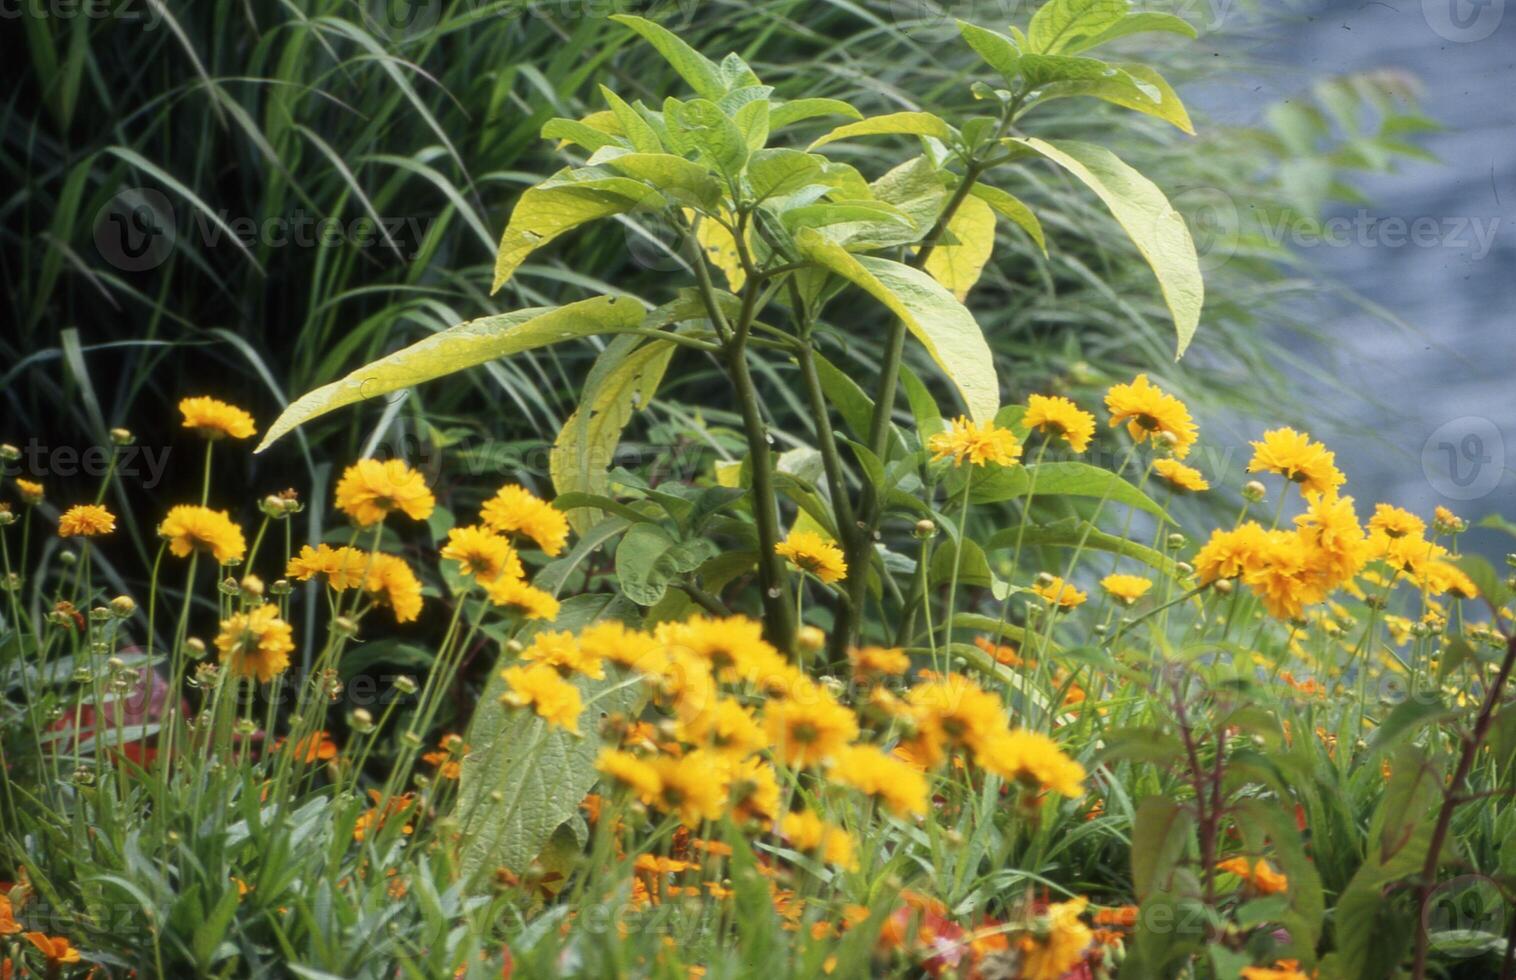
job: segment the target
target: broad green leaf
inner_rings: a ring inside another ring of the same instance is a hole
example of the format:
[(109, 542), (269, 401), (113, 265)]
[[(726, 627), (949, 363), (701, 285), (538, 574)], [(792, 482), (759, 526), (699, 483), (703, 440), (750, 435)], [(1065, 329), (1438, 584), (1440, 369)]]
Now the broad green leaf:
[(980, 422), (993, 419), (999, 407), (999, 388), (992, 355), (980, 329), (968, 310), (926, 273), (887, 259), (853, 255), (810, 229), (803, 229), (796, 237), (797, 247), (811, 260), (863, 289), (900, 317), (959, 391), (971, 417)]
[(1128, 14), (1128, 0), (1050, 0), (1034, 13), (1028, 28), (1027, 39), (1032, 51), (1045, 54), (1055, 54), (1084, 39), (1098, 36), (1117, 24)]
[(518, 200), (499, 244), (491, 292), (496, 292), (507, 282), (529, 254), (563, 234), (583, 224), (612, 215), (625, 213), (642, 206), (661, 207), (665, 201), (654, 189), (628, 178), (611, 177), (598, 180), (569, 181), (553, 179), (527, 189)]
[(730, 92), (756, 87), (762, 87), (759, 79), (746, 62), (736, 52), (731, 52), (720, 62), (719, 71), (725, 88)]
[(1114, 66), (1093, 58), (1058, 55), (1028, 54), (1023, 56), (1020, 68), (1029, 85), (1039, 88), (1050, 84), (1073, 81), (1087, 81), (1108, 80), (1120, 77), (1123, 73)]
[(924, 155), (916, 157), (889, 170), (870, 185), (871, 196), (891, 204), (910, 216), (923, 231), (934, 225), (948, 197), (948, 191), (943, 182), (943, 174), (931, 160)]
[(850, 104), (842, 100), (826, 98), (803, 98), (782, 103), (770, 108), (770, 131), (774, 132), (800, 121), (827, 115), (838, 115), (856, 119), (863, 118), (861, 113)]
[(959, 20), (957, 26), (966, 43), (991, 67), (1008, 79), (1016, 76), (1021, 55), (1014, 42), (1009, 38), (996, 32)]
[(1177, 335), (1176, 358), (1183, 355), (1195, 332), (1203, 302), (1204, 285), (1193, 241), (1183, 219), (1156, 185), (1101, 146), (1073, 141), (1046, 141), (1034, 138), (1011, 138), (1007, 143), (1026, 147), (1065, 168), (1094, 191), (1107, 206), (1153, 270), (1174, 321)]
[(643, 312), (635, 301), (618, 297), (599, 297), (559, 307), (538, 307), (479, 318), (448, 328), (356, 370), (340, 380), (312, 390), (291, 403), (271, 425), (255, 452), (261, 451), (295, 427), (338, 408), (445, 376), (508, 355), (580, 337), (632, 330), (642, 323)]
[(978, 280), (992, 253), (995, 234), (995, 211), (982, 199), (971, 195), (963, 200), (946, 227), (948, 239), (935, 247), (925, 263), (925, 271), (954, 294), (961, 303), (965, 300), (969, 291)]
[(719, 206), (722, 193), (720, 183), (699, 164), (681, 157), (665, 153), (646, 153), (632, 152), (593, 158), (592, 162), (652, 185), (669, 198), (683, 204), (709, 210)]
[(767, 99), (757, 99), (744, 105), (735, 113), (733, 120), (737, 128), (743, 134), (749, 153), (763, 148), (767, 142), (770, 130), (769, 114), (770, 108)]
[(813, 142), (808, 149), (813, 150), (830, 143), (859, 136), (898, 134), (928, 136), (947, 142), (952, 141), (955, 135), (953, 128), (938, 116), (927, 112), (904, 111), (865, 119), (839, 127)]
[(742, 170), (749, 155), (748, 140), (732, 119), (728, 118), (714, 102), (698, 99), (685, 102), (668, 98), (664, 108), (664, 121), (675, 150), (681, 154), (694, 153), (711, 167), (733, 181)]
[(1139, 802), (1132, 829), (1130, 851), (1134, 891), (1140, 902), (1155, 890), (1167, 890), (1169, 876), (1183, 856), (1192, 833), (1194, 820), (1187, 809), (1177, 801), (1161, 796), (1150, 796)]
[(555, 139), (565, 143), (572, 143), (592, 152), (608, 147), (618, 147), (623, 145), (622, 141), (613, 135), (580, 121), (563, 118), (555, 118), (544, 124), (540, 134), (544, 139)]
[(460, 864), (463, 880), (469, 881), (499, 865), (521, 874), (551, 838), (556, 829), (573, 816), (598, 777), (593, 765), (600, 749), (599, 719), (610, 714), (632, 715), (641, 700), (641, 681), (609, 666), (604, 681), (577, 677), (570, 681), (580, 688), (586, 710), (579, 720), (580, 736), (547, 725), (530, 710), (503, 705), (499, 698), (506, 691), (500, 672), (512, 662), (508, 652), (497, 664), (477, 704), (465, 741), (474, 748), (462, 761), (457, 809), (463, 847)]
[(695, 50), (678, 37), (656, 23), (635, 15), (613, 14), (610, 19), (626, 26), (640, 35), (654, 47), (697, 94), (704, 98), (714, 100), (721, 98), (727, 89), (719, 66)]
[(1038, 103), (1060, 98), (1083, 96), (1093, 97), (1161, 119), (1190, 135), (1194, 134), (1193, 125), (1180, 99), (1164, 78), (1151, 68), (1137, 64), (1116, 65), (1120, 73), (1098, 78), (1056, 81), (1041, 87)]
[(787, 228), (793, 230), (803, 227), (818, 227), (835, 224), (865, 222), (875, 223), (886, 222), (915, 230), (920, 228), (912, 218), (893, 206), (881, 201), (858, 201), (852, 202), (811, 204), (782, 211), (781, 219)]
[(825, 158), (790, 148), (758, 149), (751, 154), (747, 165), (746, 178), (755, 201), (761, 202), (771, 197), (790, 194), (812, 183), (820, 183)]
[[(1174, 561), (1156, 550), (1121, 536), (1108, 533), (1074, 518), (1067, 518), (1047, 524), (1030, 524), (1025, 527), (1008, 527), (994, 533), (983, 545), (987, 552), (1015, 548), (1019, 539), (1023, 549), (1043, 547), (1078, 547), (1082, 544), (1085, 549), (1098, 550), (1133, 558), (1169, 576), (1176, 576), (1177, 569)], [(1041, 493), (1040, 485), (1035, 492)]]
[[(677, 345), (671, 341), (642, 342), (641, 337), (617, 337), (597, 359), (585, 383), (580, 403), (559, 432), (549, 456), (549, 470), (557, 494), (576, 492), (605, 495), (609, 491), (609, 472), (622, 432), (634, 411), (647, 407), (655, 394)], [(601, 520), (599, 511), (579, 509), (569, 512), (570, 521), (581, 534)]]
[[(975, 477), (971, 489), (971, 500), (976, 503), (998, 502), (1026, 496), (1029, 492), (1036, 496), (1076, 496), (1105, 499), (1110, 502), (1128, 505), (1150, 513), (1164, 521), (1169, 520), (1163, 508), (1136, 487), (1109, 470), (1075, 461), (1036, 464), (1027, 466), (1001, 467)], [(951, 480), (961, 486), (961, 477)]]
[(1044, 255), (1047, 254), (1045, 236), (1041, 225), (1035, 214), (1019, 199), (1007, 192), (979, 181), (971, 189), (970, 194), (986, 202), (997, 213), (1013, 222), (1032, 238)]
[(606, 86), (601, 85), (600, 90), (620, 128), (636, 151), (643, 153), (661, 153), (665, 150), (657, 133), (639, 112)]
[(1198, 36), (1195, 28), (1181, 18), (1172, 14), (1153, 12), (1129, 12), (1118, 21), (1098, 34), (1077, 39), (1063, 48), (1070, 54), (1090, 49), (1121, 37), (1139, 33), (1162, 32), (1178, 34), (1192, 39)]

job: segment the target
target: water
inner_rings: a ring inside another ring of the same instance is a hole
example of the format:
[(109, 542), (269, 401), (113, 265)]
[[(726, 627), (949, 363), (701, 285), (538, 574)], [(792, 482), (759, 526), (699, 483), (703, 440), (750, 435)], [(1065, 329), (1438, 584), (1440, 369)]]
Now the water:
[[(1371, 200), (1364, 214), (1358, 205), (1333, 207), (1344, 233), (1335, 243), (1300, 246), (1296, 251), (1327, 280), (1335, 280), (1394, 315), (1398, 324), (1324, 293), (1320, 308), (1329, 349), (1300, 352), (1318, 359), (1337, 384), (1323, 385), (1302, 377), (1289, 395), (1307, 398), (1314, 435), (1332, 445), (1359, 501), (1391, 500), (1427, 515), (1439, 503), (1470, 520), (1495, 512), (1516, 520), (1516, 151), (1516, 0), (1488, 0), (1476, 7), (1463, 0), (1372, 0), (1366, 3), (1326, 3), (1263, 28), (1215, 6), (1229, 46), (1250, 53), (1262, 69), (1187, 95), (1218, 122), (1258, 124), (1269, 103), (1307, 93), (1313, 80), (1325, 75), (1384, 69), (1400, 70), (1420, 79), (1423, 109), (1446, 129), (1417, 138), (1441, 163), (1407, 162), (1395, 173), (1355, 181)], [(1516, 538), (1479, 530), (1466, 543), (1494, 557), (1516, 550)]]

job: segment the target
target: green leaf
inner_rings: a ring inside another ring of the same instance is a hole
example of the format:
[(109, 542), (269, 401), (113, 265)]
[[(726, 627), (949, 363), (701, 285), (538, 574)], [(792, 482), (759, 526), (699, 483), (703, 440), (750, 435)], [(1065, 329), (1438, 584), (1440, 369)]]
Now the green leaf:
[(742, 170), (749, 153), (747, 138), (734, 121), (725, 115), (715, 103), (701, 98), (685, 102), (668, 98), (664, 108), (664, 119), (674, 149), (681, 154), (694, 153), (712, 168), (733, 181)]
[(787, 229), (793, 230), (802, 227), (819, 227), (838, 224), (868, 222), (888, 222), (910, 229), (914, 232), (919, 230), (915, 221), (892, 205), (879, 201), (850, 201), (837, 203), (821, 203), (791, 208), (782, 212), (781, 218)]
[(999, 388), (992, 354), (977, 323), (967, 309), (926, 273), (887, 259), (853, 255), (809, 228), (796, 235), (797, 246), (806, 257), (863, 289), (900, 317), (959, 391), (971, 417), (981, 422), (993, 419), (999, 407)]
[(700, 164), (672, 154), (630, 152), (594, 158), (593, 162), (654, 186), (667, 197), (680, 203), (710, 211), (720, 206), (722, 194), (721, 184)]
[(733, 118), (734, 123), (743, 136), (749, 153), (763, 148), (767, 142), (770, 130), (769, 115), (770, 108), (767, 99), (757, 99), (743, 105), (735, 114)]
[(554, 118), (545, 123), (540, 134), (545, 139), (556, 139), (570, 142), (592, 152), (608, 147), (618, 147), (623, 145), (622, 141), (613, 135), (579, 121), (565, 118)]
[(1128, 0), (1050, 0), (1033, 15), (1028, 28), (1027, 40), (1033, 51), (1045, 54), (1055, 54), (1084, 39), (1099, 36), (1122, 20), (1128, 13)]
[(969, 46), (992, 68), (1008, 79), (1013, 78), (1017, 73), (1021, 55), (1014, 42), (1009, 38), (996, 32), (959, 20), (957, 25), (961, 35)]
[(1060, 98), (1083, 96), (1093, 97), (1161, 119), (1190, 135), (1194, 134), (1193, 124), (1177, 94), (1160, 74), (1147, 66), (1135, 64), (1116, 66), (1116, 73), (1095, 78), (1060, 80), (1044, 85), (1039, 92), (1038, 103)]
[(1192, 833), (1194, 820), (1188, 809), (1169, 797), (1151, 796), (1142, 800), (1137, 808), (1132, 829), (1130, 851), (1134, 892), (1140, 902), (1153, 892), (1167, 890), (1170, 876), (1182, 858)]
[(498, 247), (491, 293), (496, 292), (507, 282), (529, 254), (565, 233), (591, 221), (643, 207), (662, 207), (665, 203), (656, 190), (629, 178), (613, 177), (596, 180), (572, 180), (561, 174), (525, 191), (517, 201)]
[(1174, 321), (1177, 337), (1176, 358), (1183, 355), (1197, 327), (1204, 296), (1204, 285), (1193, 241), (1183, 219), (1156, 185), (1101, 146), (1073, 141), (1051, 142), (1033, 138), (1012, 138), (1006, 142), (1026, 147), (1065, 168), (1093, 190), (1107, 206), (1153, 270)]
[[(1109, 552), (1135, 559), (1169, 576), (1176, 576), (1178, 571), (1174, 561), (1156, 550), (1121, 536), (1112, 534), (1091, 526), (1088, 522), (1070, 517), (1047, 524), (1029, 524), (1024, 527), (1008, 527), (994, 533), (984, 544), (986, 552), (1015, 548), (1019, 534), (1022, 548), (1055, 547), (1079, 547), (1082, 541), (1084, 548)], [(1039, 495), (1043, 489), (1039, 486), (1035, 490)]]
[(1177, 34), (1192, 39), (1198, 36), (1195, 28), (1182, 18), (1171, 14), (1154, 12), (1129, 12), (1118, 21), (1097, 34), (1077, 39), (1063, 48), (1070, 54), (1090, 49), (1121, 37), (1139, 33), (1164, 32)]
[(1135, 507), (1166, 521), (1170, 520), (1163, 508), (1144, 493), (1113, 472), (1084, 463), (1069, 461), (1000, 468), (975, 476), (971, 490), (971, 499), (976, 503), (993, 503), (1025, 496), (1030, 492), (1036, 496), (1077, 496), (1098, 498)]
[(941, 118), (929, 112), (904, 111), (868, 118), (841, 126), (813, 142), (807, 149), (813, 150), (830, 143), (859, 136), (901, 134), (933, 137), (944, 142), (951, 142), (955, 136), (953, 128)]
[(499, 699), (506, 689), (499, 673), (512, 661), (509, 652), (497, 664), (476, 707), (465, 741), (475, 749), (463, 758), (456, 813), (461, 823), (461, 870), (464, 881), (477, 880), (481, 872), (500, 865), (521, 874), (540, 852), (557, 828), (577, 813), (580, 803), (598, 778), (593, 765), (599, 750), (599, 718), (609, 714), (632, 715), (641, 699), (641, 683), (626, 678), (617, 668), (608, 668), (605, 680), (573, 679), (588, 709), (580, 721), (580, 736), (549, 726), (529, 710), (504, 706)]
[[(677, 346), (674, 342), (659, 340), (643, 343), (639, 337), (617, 337), (597, 359), (586, 380), (579, 405), (564, 423), (549, 454), (549, 471), (557, 494), (580, 492), (605, 495), (609, 490), (609, 470), (623, 430), (634, 412), (650, 404)], [(601, 520), (598, 510), (570, 510), (570, 521), (580, 533)]]
[(630, 142), (634, 150), (643, 153), (662, 153), (664, 148), (656, 131), (639, 112), (606, 86), (601, 85), (600, 90), (622, 131)]
[(965, 198), (946, 226), (948, 240), (938, 244), (929, 255), (924, 267), (925, 271), (950, 291), (961, 303), (978, 280), (993, 251), (995, 232), (995, 212), (987, 202), (972, 195)]
[(782, 103), (770, 108), (770, 131), (775, 132), (794, 123), (821, 116), (840, 115), (855, 119), (863, 118), (861, 112), (845, 101), (828, 98), (803, 98)]
[(1044, 231), (1036, 215), (1020, 200), (1006, 191), (985, 184), (979, 180), (971, 189), (970, 194), (984, 201), (998, 214), (1010, 220), (1030, 236), (1045, 256), (1047, 252)]
[(794, 149), (776, 148), (755, 150), (749, 158), (746, 175), (754, 200), (760, 202), (770, 197), (793, 193), (812, 183), (820, 183), (825, 158)]
[(715, 544), (704, 538), (681, 542), (657, 524), (639, 523), (627, 529), (617, 549), (615, 560), (616, 573), (623, 593), (641, 606), (653, 606), (663, 598), (670, 582), (676, 576), (694, 571), (704, 562), (718, 553)]
[(719, 67), (675, 35), (659, 25), (642, 17), (625, 14), (613, 14), (609, 19), (622, 24), (637, 33), (655, 48), (696, 93), (705, 99), (716, 100), (726, 93), (726, 86)]
[(642, 322), (643, 312), (635, 301), (618, 297), (599, 297), (558, 307), (537, 307), (476, 319), (448, 328), (356, 370), (340, 380), (312, 390), (291, 403), (271, 425), (255, 452), (260, 452), (295, 427), (341, 407), (451, 374), (508, 355), (580, 337), (635, 329)]

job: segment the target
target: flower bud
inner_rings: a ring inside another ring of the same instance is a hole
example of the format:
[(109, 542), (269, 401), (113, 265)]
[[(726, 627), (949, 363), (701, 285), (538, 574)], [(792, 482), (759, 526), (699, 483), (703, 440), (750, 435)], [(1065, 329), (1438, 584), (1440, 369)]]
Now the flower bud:
[(264, 593), (264, 586), (262, 581), (257, 575), (249, 574), (243, 577), (239, 584), (241, 593), (245, 596), (252, 598), (261, 598)]
[(401, 740), (408, 748), (415, 749), (422, 748), (423, 742), (421, 735), (413, 730), (408, 730), (402, 736)]
[(401, 675), (395, 680), (393, 685), (396, 691), (403, 695), (408, 696), (415, 694), (419, 688), (417, 683), (410, 675)]
[(224, 595), (234, 597), (238, 595), (240, 591), (238, 583), (234, 578), (229, 576), (220, 582), (218, 587), (220, 592)]
[(128, 618), (134, 614), (137, 608), (134, 599), (127, 595), (120, 595), (110, 601), (109, 608), (112, 614), (121, 619)]
[(71, 550), (63, 550), (58, 553), (57, 560), (62, 565), (70, 567), (74, 566), (78, 560), (77, 554)]
[(109, 435), (110, 439), (115, 446), (125, 446), (129, 445), (134, 441), (134, 437), (130, 430), (121, 427), (111, 428)]
[(0, 502), (0, 527), (6, 527), (12, 525), (17, 521), (17, 517), (12, 511), (8, 503)]
[(914, 530), (914, 534), (916, 538), (923, 540), (929, 539), (936, 534), (937, 528), (934, 521), (927, 519), (921, 519), (916, 524)]
[(0, 461), (11, 462), (19, 460), (21, 456), (21, 450), (9, 443), (0, 445)]
[(367, 734), (373, 731), (375, 726), (372, 714), (367, 709), (359, 707), (353, 710), (349, 717), (350, 726), (356, 731), (363, 734)]
[(1211, 583), (1211, 587), (1220, 594), (1225, 595), (1229, 595), (1235, 590), (1235, 584), (1233, 580), (1229, 579), (1217, 579)]
[(1267, 488), (1263, 483), (1257, 480), (1250, 480), (1243, 486), (1242, 493), (1244, 499), (1252, 503), (1257, 503), (1263, 501), (1267, 495)]
[(815, 654), (824, 648), (826, 641), (826, 634), (816, 626), (806, 625), (798, 631), (796, 639), (799, 650), (807, 654)]
[(91, 609), (90, 614), (91, 621), (97, 623), (103, 623), (108, 621), (111, 617), (111, 611), (106, 606), (96, 606)]
[(1183, 575), (1191, 575), (1195, 571), (1194, 566), (1187, 562), (1180, 561), (1176, 563), (1175, 567), (1178, 572)]
[(1178, 550), (1184, 547), (1186, 543), (1186, 539), (1184, 535), (1178, 532), (1169, 534), (1166, 540), (1166, 544), (1170, 550)]
[(293, 591), (293, 587), (287, 579), (280, 578), (271, 583), (269, 587), (269, 593), (274, 596), (287, 596)]
[(206, 654), (206, 647), (204, 641), (196, 637), (191, 637), (185, 640), (184, 646), (191, 656), (197, 659), (203, 658)]
[(332, 630), (337, 633), (347, 636), (355, 636), (358, 631), (358, 625), (356, 621), (346, 616), (340, 616), (332, 621)]

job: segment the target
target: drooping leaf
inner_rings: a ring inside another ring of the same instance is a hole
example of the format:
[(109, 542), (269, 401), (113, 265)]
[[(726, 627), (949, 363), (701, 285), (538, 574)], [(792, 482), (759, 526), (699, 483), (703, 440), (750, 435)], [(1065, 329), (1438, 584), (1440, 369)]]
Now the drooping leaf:
[(770, 114), (770, 131), (774, 132), (801, 121), (827, 115), (840, 115), (855, 119), (863, 118), (861, 112), (845, 101), (828, 98), (804, 98), (790, 101), (771, 107)]
[(986, 201), (971, 195), (963, 200), (946, 227), (948, 241), (938, 243), (924, 264), (925, 271), (954, 294), (960, 302), (964, 301), (973, 285), (977, 282), (992, 253), (995, 234), (995, 213)]
[(998, 214), (1010, 220), (1030, 236), (1045, 256), (1047, 252), (1044, 232), (1037, 217), (1026, 205), (1013, 195), (1000, 189), (978, 181), (970, 191), (972, 195), (984, 201)]
[(932, 113), (912, 111), (904, 111), (869, 118), (840, 126), (816, 140), (807, 148), (812, 151), (827, 144), (860, 136), (901, 134), (906, 135), (929, 136), (948, 143), (955, 137), (955, 131), (947, 122)]
[(517, 201), (498, 247), (491, 293), (498, 291), (532, 252), (565, 233), (589, 222), (612, 215), (626, 213), (640, 207), (661, 207), (665, 202), (655, 189), (629, 178), (612, 177), (595, 180), (569, 180), (561, 173), (554, 178), (527, 189)]
[(1093, 97), (1164, 120), (1187, 134), (1194, 135), (1194, 128), (1185, 108), (1171, 86), (1159, 73), (1147, 66), (1138, 64), (1114, 66), (1119, 72), (1107, 76), (1053, 81), (1040, 88), (1038, 103), (1060, 98), (1082, 96)]
[(992, 420), (999, 408), (999, 387), (991, 352), (977, 323), (967, 309), (926, 273), (890, 260), (867, 256), (855, 256), (824, 238), (818, 232), (807, 229), (796, 236), (797, 247), (811, 260), (862, 288), (902, 319), (913, 335), (925, 346), (929, 354), (958, 389), (971, 416), (978, 421)]
[(640, 325), (644, 313), (635, 301), (617, 297), (599, 297), (558, 307), (537, 307), (471, 320), (442, 331), (354, 371), (342, 379), (312, 390), (291, 403), (269, 428), (255, 452), (260, 452), (296, 426), (344, 406), (425, 382), (501, 357), (570, 339), (633, 329)]
[(1156, 185), (1102, 146), (1072, 141), (1051, 142), (1033, 138), (1013, 138), (1007, 142), (1026, 147), (1067, 169), (1100, 197), (1153, 270), (1174, 321), (1177, 336), (1176, 357), (1182, 356), (1195, 332), (1204, 298), (1204, 285), (1194, 244), (1183, 219)]
[(1013, 78), (1017, 73), (1020, 53), (1015, 44), (1011, 39), (994, 31), (960, 20), (957, 26), (966, 43), (991, 67), (1008, 79)]
[(608, 168), (632, 178), (646, 182), (656, 188), (665, 196), (682, 204), (709, 210), (718, 206), (721, 198), (721, 187), (718, 181), (699, 164), (672, 154), (631, 152), (592, 158), (592, 162), (599, 162)]
[(977, 503), (991, 503), (1018, 498), (1031, 493), (1035, 496), (1075, 496), (1097, 498), (1134, 507), (1147, 512), (1164, 521), (1169, 520), (1163, 508), (1135, 486), (1109, 470), (1076, 461), (1069, 461), (996, 468), (982, 475), (976, 474), (971, 489), (971, 499)]

